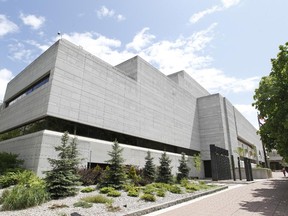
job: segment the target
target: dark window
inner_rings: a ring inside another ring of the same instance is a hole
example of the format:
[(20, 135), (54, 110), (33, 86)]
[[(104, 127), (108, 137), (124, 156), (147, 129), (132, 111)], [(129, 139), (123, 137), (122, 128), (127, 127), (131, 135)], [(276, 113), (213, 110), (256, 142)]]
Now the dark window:
[(49, 81), (49, 78), (50, 74), (47, 75), (39, 80), (31, 86), (26, 89), (22, 91), (18, 94), (15, 96), (10, 100), (6, 102), (6, 107), (7, 107), (15, 103), (22, 98), (28, 95), (43, 85)]
[[(1, 136), (6, 138), (11, 138), (15, 133), (11, 132), (16, 131), (17, 136), (42, 130), (46, 129), (54, 131), (61, 132), (67, 131), (71, 134), (103, 140), (108, 141), (114, 141), (116, 138), (119, 143), (121, 143), (133, 146), (137, 146), (149, 149), (164, 151), (175, 153), (179, 153), (179, 154), (183, 152), (187, 155), (191, 156), (200, 152), (197, 151), (172, 145), (159, 142), (142, 138), (129, 135), (117, 132), (95, 127), (90, 126), (53, 117), (48, 117), (37, 121), (5, 133), (0, 134), (0, 139), (1, 141)], [(24, 130), (26, 132), (20, 132)], [(9, 136), (4, 135), (8, 134)]]

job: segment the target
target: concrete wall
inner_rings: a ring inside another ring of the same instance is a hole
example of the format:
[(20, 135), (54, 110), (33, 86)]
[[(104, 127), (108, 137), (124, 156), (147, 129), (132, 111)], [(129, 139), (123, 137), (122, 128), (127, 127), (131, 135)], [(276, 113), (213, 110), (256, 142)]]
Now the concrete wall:
[(15, 154), (19, 154), (19, 159), (23, 159), (25, 168), (29, 169), (40, 175), (43, 170), (41, 167), (38, 167), (39, 163), (39, 161), (43, 160), (42, 156), (40, 155), (43, 136), (43, 133), (44, 132), (40, 131), (35, 133), (26, 135), (0, 142), (0, 151), (3, 152), (10, 152)]
[[(26, 168), (35, 171), (39, 176), (43, 176), (43, 172), (52, 169), (47, 159), (48, 158), (57, 158), (57, 153), (53, 147), (60, 145), (62, 133), (45, 130), (46, 131), (42, 131), (8, 140), (0, 143), (0, 147), (1, 151), (11, 152), (19, 154), (19, 159), (24, 159), (25, 163), (24, 164)], [(80, 166), (87, 167), (87, 163), (90, 162), (90, 154), (92, 163), (104, 163), (111, 158), (107, 153), (112, 150), (112, 142), (94, 139), (78, 136), (77, 139), (77, 148), (80, 154), (79, 156), (82, 160)], [(139, 147), (130, 146), (120, 143), (120, 146), (124, 149), (122, 154), (126, 164), (137, 166), (140, 168), (145, 166), (145, 158), (147, 155), (147, 149)], [(181, 155), (167, 152), (167, 154), (172, 161), (171, 166), (173, 167), (172, 171), (174, 175), (177, 173)], [(195, 170), (192, 158), (188, 156), (190, 170), (190, 176), (199, 177), (203, 177), (203, 170), (199, 173)], [(155, 165), (159, 165), (159, 159), (163, 152), (155, 150), (150, 150)]]
[[(21, 125), (30, 121), (44, 116), (47, 112), (47, 108), (49, 97), (49, 91), (51, 83), (51, 79), (50, 82), (45, 84), (35, 91), (24, 97), (15, 103), (10, 105), (6, 108), (1, 110), (0, 115), (0, 132), (4, 131), (17, 126)], [(58, 42), (56, 43), (20, 73), (12, 80), (8, 83), (4, 100), (4, 104), (5, 103), (19, 93), (28, 87), (34, 82), (42, 77), (50, 71), (50, 73), (53, 73), (57, 51)]]
[[(186, 148), (190, 148), (196, 150), (200, 150), (200, 138), (198, 130), (198, 123), (196, 101), (196, 96), (193, 95), (139, 57), (133, 58), (115, 67), (113, 67), (78, 47), (64, 40), (61, 40), (52, 82), (48, 111), (48, 115), (79, 122), (85, 124), (107, 129), (122, 133), (166, 143)], [(209, 94), (202, 89), (197, 91), (197, 95), (202, 94)], [(127, 73), (120, 71), (127, 69)]]
[(198, 98), (197, 102), (198, 106), (199, 123), (199, 127), (201, 144), (201, 152), (202, 160), (210, 160), (210, 144), (214, 144), (219, 147), (227, 149), (227, 138), (224, 133), (224, 125), (222, 113), (223, 113), (223, 105), (220, 100), (220, 94), (215, 94), (209, 96)]

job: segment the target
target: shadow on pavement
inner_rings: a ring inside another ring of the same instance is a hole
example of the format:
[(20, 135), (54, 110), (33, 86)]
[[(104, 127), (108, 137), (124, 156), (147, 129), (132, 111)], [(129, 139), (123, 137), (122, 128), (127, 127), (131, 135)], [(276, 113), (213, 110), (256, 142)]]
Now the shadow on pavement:
[(283, 178), (268, 180), (270, 181), (263, 182), (263, 188), (256, 188), (252, 194), (254, 198), (250, 201), (249, 202), (245, 201), (241, 203), (240, 204), (242, 209), (250, 212), (261, 213), (259, 214), (266, 216), (277, 215), (288, 215), (288, 178)]

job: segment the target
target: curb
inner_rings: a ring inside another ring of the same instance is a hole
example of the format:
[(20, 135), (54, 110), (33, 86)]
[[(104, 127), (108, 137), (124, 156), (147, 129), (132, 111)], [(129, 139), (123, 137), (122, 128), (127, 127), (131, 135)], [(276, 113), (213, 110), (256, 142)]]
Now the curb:
[(168, 202), (157, 205), (147, 208), (139, 210), (126, 214), (124, 215), (127, 216), (139, 216), (151, 213), (152, 212), (156, 211), (173, 206), (181, 203), (189, 201), (194, 199), (220, 191), (228, 188), (228, 186), (223, 186), (212, 190), (201, 192), (203, 193), (196, 194), (189, 197), (184, 198), (173, 201)]

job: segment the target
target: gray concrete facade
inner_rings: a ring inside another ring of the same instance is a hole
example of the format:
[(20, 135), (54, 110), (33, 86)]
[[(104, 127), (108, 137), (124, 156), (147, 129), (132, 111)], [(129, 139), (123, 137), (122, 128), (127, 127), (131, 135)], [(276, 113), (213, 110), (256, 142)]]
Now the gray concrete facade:
[[(0, 134), (48, 116), (120, 133), (173, 146), (192, 150), (201, 153), (202, 160), (210, 160), (209, 145), (213, 144), (226, 149), (232, 154), (238, 146), (255, 146), (257, 150), (257, 161), (265, 161), (259, 155), (263, 155), (262, 145), (255, 129), (227, 99), (218, 94), (212, 95), (186, 73), (182, 71), (166, 76), (144, 60), (136, 56), (116, 66), (112, 66), (75, 45), (65, 40), (61, 39), (53, 45), (12, 80), (8, 84), (2, 109), (0, 113)], [(0, 142), (0, 151), (9, 151), (18, 153), (25, 161), (25, 165), (39, 174), (48, 167), (47, 157), (56, 157), (53, 145), (59, 144), (61, 135), (55, 132), (45, 130)], [(111, 146), (111, 142), (89, 138), (79, 137), (79, 147), (84, 158), (83, 166), (88, 163), (87, 152), (91, 155), (91, 162), (102, 163), (106, 160), (103, 156)], [(143, 166), (147, 149), (122, 143), (124, 147), (124, 154), (127, 159), (125, 163)], [(34, 83), (47, 75), (50, 74), (49, 82), (14, 103), (8, 104), (18, 95)], [(176, 168), (180, 154), (169, 153)], [(151, 149), (155, 154), (155, 162), (161, 153), (156, 150)], [(192, 170), (191, 175), (204, 176), (203, 170), (200, 174)], [(20, 151), (21, 147), (27, 142), (28, 146)], [(102, 150), (103, 154), (98, 155)]]

